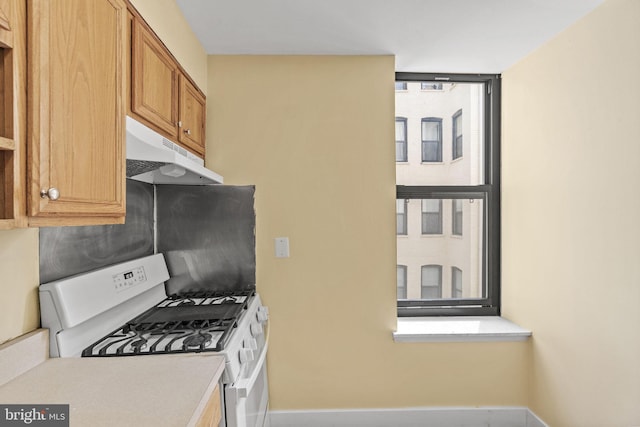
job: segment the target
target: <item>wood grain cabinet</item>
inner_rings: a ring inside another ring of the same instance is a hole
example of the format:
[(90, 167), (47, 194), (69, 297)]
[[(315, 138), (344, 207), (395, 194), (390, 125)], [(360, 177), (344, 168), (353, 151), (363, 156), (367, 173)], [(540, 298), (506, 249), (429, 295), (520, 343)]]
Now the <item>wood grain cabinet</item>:
[(218, 385), (211, 394), (202, 414), (196, 423), (196, 427), (216, 427), (219, 425), (221, 418), (221, 401), (220, 386)]
[(169, 139), (202, 157), (205, 155), (205, 138), (206, 100), (204, 95), (190, 80), (177, 62), (140, 16), (134, 16), (132, 21), (131, 52), (131, 112), (133, 116)]
[(26, 226), (25, 174), (26, 166), (26, 8), (25, 0), (0, 0), (0, 229), (5, 229)]
[(132, 111), (141, 116), (149, 122), (151, 127), (170, 137), (178, 134), (178, 113), (177, 109), (178, 95), (178, 79), (179, 71), (176, 63), (161, 43), (139, 18), (133, 18), (131, 53), (132, 57), (131, 91)]
[(126, 82), (125, 67), (127, 27), (127, 9), (124, 0), (29, 0), (27, 13), (28, 43), (28, 101), (27, 112), (29, 133), (28, 140), (28, 207), (29, 225), (71, 225), (123, 223), (125, 214), (125, 134)]
[(198, 90), (184, 75), (180, 75), (179, 95), (179, 131), (178, 138), (179, 142), (201, 155), (204, 156), (205, 150), (205, 140), (206, 102), (204, 97)]

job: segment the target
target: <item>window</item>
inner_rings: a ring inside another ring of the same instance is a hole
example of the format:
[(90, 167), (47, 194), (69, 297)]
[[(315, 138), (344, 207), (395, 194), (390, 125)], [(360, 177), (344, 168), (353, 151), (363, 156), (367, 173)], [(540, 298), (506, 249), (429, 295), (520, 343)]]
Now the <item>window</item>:
[(397, 299), (407, 299), (407, 289), (406, 285), (407, 277), (407, 266), (401, 265), (397, 265)]
[(407, 162), (407, 119), (400, 117), (396, 117), (395, 122), (396, 156), (396, 162)]
[(424, 265), (421, 269), (421, 299), (428, 299), (441, 298), (442, 294), (442, 266), (438, 265)]
[(421, 82), (421, 90), (433, 90), (431, 91), (443, 90), (443, 83), (435, 82)]
[(452, 235), (463, 236), (463, 200), (459, 199), (452, 199)]
[(407, 82), (400, 82), (396, 81), (395, 84), (395, 89), (396, 91), (401, 90), (407, 90)]
[[(405, 135), (408, 152), (421, 151), (422, 161), (397, 166), (396, 181), (396, 194), (398, 218), (397, 263), (418, 274), (404, 276), (407, 298), (397, 299), (398, 316), (483, 315), (500, 315), (500, 75), (464, 74), (396, 73), (396, 80), (408, 83), (406, 93), (396, 95), (396, 110), (409, 120), (420, 120), (421, 131)], [(421, 227), (407, 227), (407, 215), (417, 215), (421, 214)], [(428, 83), (443, 84), (444, 91), (429, 90)], [(443, 152), (443, 143), (449, 144), (449, 134), (452, 138), (450, 158), (448, 149)], [(441, 164), (432, 167), (433, 162)]]
[(463, 128), (462, 119), (462, 110), (458, 110), (454, 115), (452, 119), (453, 132), (452, 137), (452, 158), (454, 160), (463, 156), (463, 141), (462, 132)]
[(463, 293), (462, 290), (462, 270), (456, 267), (451, 267), (451, 292), (452, 298), (462, 298)]
[(442, 119), (432, 117), (422, 118), (422, 162), (442, 162)]
[(397, 235), (407, 235), (407, 200), (397, 200), (396, 206), (397, 228)]
[(422, 199), (422, 235), (437, 234), (442, 234), (442, 200), (436, 199)]

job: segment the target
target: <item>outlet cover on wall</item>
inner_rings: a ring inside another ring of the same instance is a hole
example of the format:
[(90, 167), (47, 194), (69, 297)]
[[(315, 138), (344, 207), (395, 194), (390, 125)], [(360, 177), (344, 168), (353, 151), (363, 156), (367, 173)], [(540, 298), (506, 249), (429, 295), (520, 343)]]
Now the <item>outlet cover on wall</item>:
[(289, 247), (289, 241), (288, 237), (275, 237), (275, 254), (277, 258), (287, 258), (290, 256)]

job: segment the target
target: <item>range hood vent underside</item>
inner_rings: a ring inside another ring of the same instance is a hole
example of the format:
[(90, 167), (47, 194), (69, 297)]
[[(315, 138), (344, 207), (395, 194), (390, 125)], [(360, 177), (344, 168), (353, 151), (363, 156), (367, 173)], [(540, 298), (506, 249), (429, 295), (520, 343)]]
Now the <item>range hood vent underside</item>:
[(126, 177), (130, 178), (138, 175), (158, 169), (168, 163), (164, 162), (160, 162), (140, 160), (127, 159), (126, 164)]

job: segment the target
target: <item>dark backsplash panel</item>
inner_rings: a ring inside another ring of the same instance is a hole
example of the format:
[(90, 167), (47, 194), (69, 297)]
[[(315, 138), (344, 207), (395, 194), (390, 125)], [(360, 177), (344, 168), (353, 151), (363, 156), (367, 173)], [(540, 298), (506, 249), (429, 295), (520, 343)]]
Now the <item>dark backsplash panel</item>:
[(127, 179), (126, 224), (91, 226), (67, 227), (42, 227), (39, 232), (40, 270), (40, 282), (44, 283), (136, 258), (154, 254), (153, 193), (153, 185)]
[(164, 254), (171, 278), (166, 283), (167, 294), (177, 294), (189, 291), (206, 290), (224, 291), (254, 289), (256, 260), (255, 255), (255, 237), (254, 186), (230, 186), (226, 185), (198, 186), (158, 185), (156, 189), (157, 223), (157, 251)]

